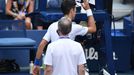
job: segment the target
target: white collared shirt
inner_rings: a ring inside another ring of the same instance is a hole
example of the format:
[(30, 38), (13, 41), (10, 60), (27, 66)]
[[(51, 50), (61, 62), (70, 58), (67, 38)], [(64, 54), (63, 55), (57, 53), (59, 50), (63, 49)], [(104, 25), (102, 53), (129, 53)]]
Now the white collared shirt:
[(81, 44), (70, 39), (66, 38), (61, 38), (63, 39), (60, 39), (51, 43), (48, 45), (46, 54), (44, 63), (47, 65), (51, 65), (53, 69), (52, 75), (78, 75), (78, 65), (81, 65), (86, 63), (86, 61), (83, 48), (82, 48)]

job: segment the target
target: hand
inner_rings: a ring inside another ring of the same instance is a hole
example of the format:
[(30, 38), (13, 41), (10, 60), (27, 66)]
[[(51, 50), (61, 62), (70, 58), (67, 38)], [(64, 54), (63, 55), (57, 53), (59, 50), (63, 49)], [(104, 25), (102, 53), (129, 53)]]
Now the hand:
[(89, 4), (87, 0), (83, 0), (83, 3), (81, 4), (82, 6), (85, 10), (90, 9), (90, 8)]
[(17, 20), (23, 20), (23, 17), (20, 15), (16, 15), (18, 16), (14, 19)]
[(40, 66), (36, 65), (34, 65), (33, 74), (34, 75), (39, 75), (40, 73)]
[(25, 18), (26, 13), (23, 12), (19, 14), (21, 15), (24, 20)]

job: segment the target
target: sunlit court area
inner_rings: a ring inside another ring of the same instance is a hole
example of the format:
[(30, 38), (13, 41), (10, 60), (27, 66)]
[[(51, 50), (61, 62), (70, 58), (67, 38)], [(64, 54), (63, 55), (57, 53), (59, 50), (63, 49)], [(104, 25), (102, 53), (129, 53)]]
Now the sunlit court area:
[(134, 75), (134, 0), (0, 0), (0, 75)]

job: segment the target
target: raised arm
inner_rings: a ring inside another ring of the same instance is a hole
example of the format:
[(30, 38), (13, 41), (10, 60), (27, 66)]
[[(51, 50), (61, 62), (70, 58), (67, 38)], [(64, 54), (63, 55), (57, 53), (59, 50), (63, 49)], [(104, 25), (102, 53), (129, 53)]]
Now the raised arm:
[(96, 32), (96, 26), (95, 21), (93, 16), (92, 11), (90, 8), (89, 4), (87, 0), (83, 0), (82, 6), (86, 11), (88, 18), (88, 23), (87, 24), (88, 28), (88, 32), (92, 33)]

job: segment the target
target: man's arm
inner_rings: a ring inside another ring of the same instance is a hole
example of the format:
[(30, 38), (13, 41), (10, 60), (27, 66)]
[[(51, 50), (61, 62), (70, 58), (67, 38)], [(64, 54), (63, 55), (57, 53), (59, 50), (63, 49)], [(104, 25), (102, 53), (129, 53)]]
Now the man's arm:
[(51, 65), (46, 65), (46, 67), (44, 71), (44, 75), (52, 75), (52, 70), (53, 72), (52, 67)]
[(39, 45), (36, 55), (36, 59), (40, 59), (43, 52), (44, 48), (47, 44), (48, 42), (45, 40), (43, 38)]
[(86, 63), (86, 60), (83, 48), (82, 49), (81, 43), (79, 47), (78, 45), (78, 50), (79, 48), (81, 52), (80, 53), (79, 57), (79, 61), (77, 65), (78, 65), (78, 69), (77, 67), (78, 71), (78, 75), (85, 75), (85, 68), (84, 64)]
[(47, 44), (48, 42), (47, 41), (43, 39), (39, 45), (36, 55), (34, 63), (33, 75), (37, 75), (40, 71), (39, 60), (40, 59), (43, 52), (44, 48)]
[(85, 75), (85, 68), (83, 63), (82, 65), (78, 65), (78, 75)]
[(88, 16), (88, 25), (87, 23), (88, 28), (88, 32), (92, 33), (96, 32), (96, 23), (95, 25), (94, 17), (92, 16)]
[(94, 18), (91, 10), (88, 2), (86, 1), (88, 0), (83, 0), (82, 7), (86, 10), (88, 18), (88, 25), (87, 23), (88, 28), (88, 32), (92, 33), (96, 32), (96, 26)]

